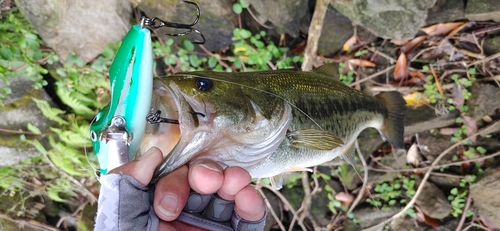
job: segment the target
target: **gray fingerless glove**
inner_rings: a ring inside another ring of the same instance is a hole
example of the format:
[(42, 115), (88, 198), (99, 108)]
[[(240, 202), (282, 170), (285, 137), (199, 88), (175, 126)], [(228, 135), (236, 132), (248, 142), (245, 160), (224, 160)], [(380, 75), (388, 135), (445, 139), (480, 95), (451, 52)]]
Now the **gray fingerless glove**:
[(240, 217), (234, 210), (234, 202), (224, 200), (215, 194), (203, 195), (195, 192), (191, 192), (186, 205), (183, 211), (177, 220), (199, 227), (209, 230), (226, 231), (259, 231), (264, 229), (266, 217), (268, 212), (267, 207), (263, 218), (257, 221), (248, 221)]
[(108, 230), (112, 231), (119, 230), (140, 230), (157, 231), (159, 226), (159, 220), (153, 209), (148, 188), (144, 186), (132, 177), (127, 175), (119, 174), (111, 174), (100, 177), (101, 187), (98, 203), (98, 207), (96, 219), (95, 230), (102, 231)]

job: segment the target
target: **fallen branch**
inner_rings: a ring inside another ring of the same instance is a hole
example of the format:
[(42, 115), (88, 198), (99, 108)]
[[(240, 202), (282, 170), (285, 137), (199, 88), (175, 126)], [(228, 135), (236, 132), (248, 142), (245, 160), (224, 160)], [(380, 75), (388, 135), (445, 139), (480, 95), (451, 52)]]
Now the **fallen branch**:
[(324, 19), (330, 0), (317, 0), (316, 3), (314, 13), (309, 27), (307, 45), (304, 54), (304, 60), (301, 67), (303, 71), (307, 71), (312, 70), (313, 64), (316, 57), (317, 50), (318, 44), (322, 29)]
[(6, 220), (10, 221), (16, 224), (21, 228), (22, 227), (29, 227), (35, 230), (40, 230), (45, 231), (43, 230), (54, 231), (59, 231), (59, 229), (53, 227), (42, 223), (35, 220), (31, 220), (17, 219), (11, 217), (5, 214), (1, 213), (0, 214), (0, 218)]
[(489, 134), (489, 130), (500, 124), (500, 121), (498, 121), (485, 128), (458, 142), (451, 146), (440, 154), (433, 162), (426, 173), (421, 182), (414, 196), (402, 210), (390, 218), (376, 225), (362, 230), (365, 231), (369, 231), (376, 230), (380, 228), (386, 224), (405, 214), (407, 210), (411, 208), (415, 203), (418, 197), (423, 190), (425, 184), (430, 176), (430, 174), (439, 161), (448, 153), (452, 150), (465, 142), (478, 136), (479, 135), (484, 135)]
[(346, 214), (350, 214), (361, 200), (363, 198), (368, 180), (368, 170), (366, 162), (361, 152), (358, 141), (356, 139), (355, 144), (356, 151), (358, 152), (364, 171), (363, 182), (363, 183), (359, 192), (356, 198), (349, 209)]

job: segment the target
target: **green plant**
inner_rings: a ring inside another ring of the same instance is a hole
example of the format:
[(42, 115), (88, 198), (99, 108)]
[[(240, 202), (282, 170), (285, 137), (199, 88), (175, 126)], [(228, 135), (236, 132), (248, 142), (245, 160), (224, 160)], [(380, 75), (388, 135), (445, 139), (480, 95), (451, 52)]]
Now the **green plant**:
[[(372, 205), (380, 208), (383, 210), (388, 210), (390, 206), (401, 205), (406, 205), (407, 201), (415, 195), (416, 191), (415, 179), (413, 175), (407, 176), (402, 175), (398, 174), (395, 179), (390, 182), (381, 182), (376, 184), (374, 190), (377, 194), (372, 198), (367, 198), (366, 201)], [(416, 215), (413, 207), (406, 211), (406, 215), (413, 217), (417, 216)]]
[(233, 11), (237, 14), (241, 14), (241, 13), (243, 9), (248, 7), (249, 5), (248, 1), (246, 0), (238, 0), (237, 2), (233, 4)]
[(228, 61), (232, 62), (236, 69), (241, 69), (245, 71), (262, 70), (289, 68), (293, 66), (292, 63), (302, 62), (303, 58), (299, 56), (288, 57), (286, 54), (289, 48), (276, 46), (272, 41), (265, 41), (264, 38), (267, 34), (263, 31), (253, 36), (250, 31), (236, 28), (233, 32), (233, 36), (232, 40), (235, 41), (233, 49), (234, 56), (227, 57)]
[(347, 85), (350, 85), (354, 80), (354, 73), (356, 73), (352, 70), (350, 70), (346, 73), (348, 74), (343, 74), (343, 70), (345, 66), (345, 64), (346, 63), (343, 62), (339, 63), (339, 77), (342, 82)]
[(20, 14), (18, 10), (13, 10), (7, 12), (0, 25), (0, 57), (0, 79), (3, 83), (0, 92), (0, 106), (4, 105), (3, 100), (11, 93), (10, 82), (10, 78), (27, 78), (33, 81), (33, 88), (40, 89), (48, 83), (41, 76), (47, 73), (46, 69), (42, 67), (42, 64), (52, 61), (55, 56), (53, 52), (45, 49), (41, 49), (41, 41), (25, 19)]
[[(469, 191), (468, 188), (472, 182), (473, 183), (476, 179), (476, 175), (467, 175), (465, 178), (461, 179), (459, 186), (454, 188), (450, 190), (450, 196), (449, 194), (448, 199), (452, 205), (452, 209), (451, 214), (455, 217), (456, 217), (460, 216), (463, 212), (466, 202)], [(466, 212), (466, 216), (469, 217), (473, 215), (474, 214), (472, 210), (468, 209)]]

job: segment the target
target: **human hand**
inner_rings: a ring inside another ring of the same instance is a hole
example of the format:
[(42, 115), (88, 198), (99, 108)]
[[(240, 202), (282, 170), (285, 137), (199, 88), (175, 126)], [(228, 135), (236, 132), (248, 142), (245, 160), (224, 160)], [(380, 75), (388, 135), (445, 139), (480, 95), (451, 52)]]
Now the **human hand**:
[[(205, 230), (177, 220), (189, 198), (195, 198), (201, 196), (207, 198), (202, 194), (210, 194), (217, 193), (220, 198), (229, 201), (234, 201), (234, 210), (238, 217), (242, 218), (244, 222), (260, 221), (262, 225), (266, 209), (263, 198), (250, 185), (251, 177), (244, 169), (237, 167), (229, 167), (223, 170), (216, 162), (209, 160), (200, 160), (193, 163), (190, 167), (182, 166), (158, 181), (155, 188), (153, 205), (155, 213), (160, 219), (159, 230)], [(152, 148), (138, 160), (132, 161), (109, 172), (109, 174), (115, 174), (120, 173), (131, 176), (144, 186), (147, 186), (151, 180), (154, 170), (152, 166), (156, 166), (162, 161), (163, 157), (160, 150), (156, 148)], [(203, 195), (192, 193), (190, 197), (190, 188)]]

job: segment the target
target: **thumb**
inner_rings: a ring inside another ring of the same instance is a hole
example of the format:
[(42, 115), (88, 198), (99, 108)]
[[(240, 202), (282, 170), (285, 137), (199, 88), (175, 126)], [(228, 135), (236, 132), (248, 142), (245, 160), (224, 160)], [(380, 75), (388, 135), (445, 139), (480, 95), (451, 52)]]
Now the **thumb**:
[(152, 147), (138, 159), (130, 162), (114, 169), (109, 172), (109, 174), (120, 174), (120, 173), (132, 176), (134, 178), (144, 186), (148, 185), (152, 178), (155, 169), (158, 164), (163, 160), (163, 156), (161, 150), (155, 147)]

